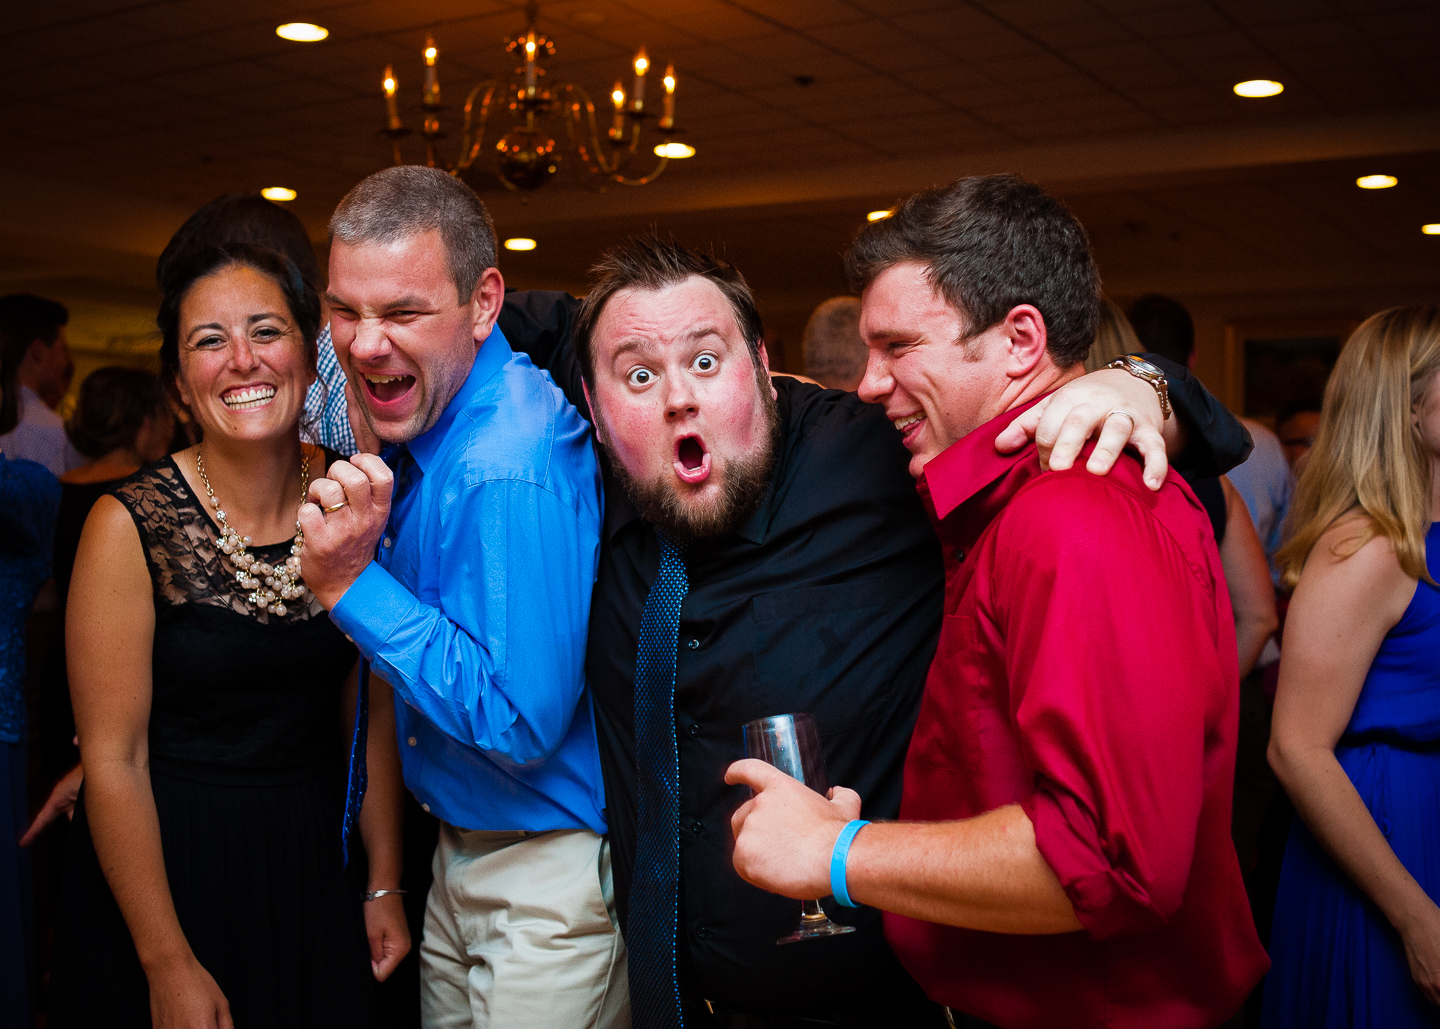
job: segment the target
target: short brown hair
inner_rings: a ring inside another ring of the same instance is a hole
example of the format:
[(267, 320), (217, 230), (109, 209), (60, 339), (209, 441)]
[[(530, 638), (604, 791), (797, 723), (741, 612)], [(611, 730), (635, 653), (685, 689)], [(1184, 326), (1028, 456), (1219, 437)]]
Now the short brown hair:
[(461, 305), (468, 302), (482, 273), (497, 265), (495, 232), (492, 221), (482, 202), (466, 184), (439, 169), (403, 164), (370, 175), (350, 191), (338, 205), (329, 222), (330, 240), (352, 245), (371, 243), (387, 245), (438, 229), (446, 251), (446, 259)]
[(632, 236), (605, 252), (591, 270), (595, 281), (576, 314), (574, 338), (585, 381), (593, 385), (595, 365), (592, 336), (605, 306), (616, 293), (629, 289), (657, 291), (682, 283), (694, 275), (711, 282), (725, 297), (757, 368), (761, 365), (759, 352), (763, 339), (763, 325), (752, 294), (743, 276), (732, 264), (714, 255), (691, 250), (673, 239), (667, 241), (654, 234)]
[(916, 193), (898, 205), (892, 214), (861, 229), (844, 260), (852, 288), (859, 293), (890, 266), (910, 260), (924, 263), (931, 286), (965, 319), (965, 339), (974, 336), (999, 323), (1018, 304), (1032, 304), (1042, 313), (1047, 331), (1047, 349), (1055, 363), (1067, 368), (1084, 360), (1096, 332), (1101, 283), (1084, 228), (1064, 204), (1035, 184), (1011, 173), (960, 179), (948, 186)]

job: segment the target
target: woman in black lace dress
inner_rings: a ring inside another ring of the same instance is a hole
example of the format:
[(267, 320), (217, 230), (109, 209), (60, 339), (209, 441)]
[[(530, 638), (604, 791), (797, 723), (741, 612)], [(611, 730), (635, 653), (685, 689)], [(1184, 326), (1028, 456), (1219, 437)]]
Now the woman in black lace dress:
[[(297, 512), (310, 480), (323, 475), (332, 456), (300, 443), (298, 428), (306, 388), (314, 377), (319, 300), (288, 260), (250, 246), (229, 246), (205, 252), (174, 278), (161, 309), (162, 362), (204, 434), (203, 442), (143, 470), (96, 504), (84, 530), (73, 574), (67, 621), (68, 661), (85, 781), (71, 836), (56, 937), (51, 1026), (278, 1027), (372, 1025), (370, 978), (387, 976), (410, 946), (399, 895), (364, 901), (342, 868), (342, 816), (358, 654), (300, 582)], [(369, 866), (369, 892), (398, 888), (400, 784), (390, 699), (379, 682), (371, 683), (368, 792), (358, 822)]]

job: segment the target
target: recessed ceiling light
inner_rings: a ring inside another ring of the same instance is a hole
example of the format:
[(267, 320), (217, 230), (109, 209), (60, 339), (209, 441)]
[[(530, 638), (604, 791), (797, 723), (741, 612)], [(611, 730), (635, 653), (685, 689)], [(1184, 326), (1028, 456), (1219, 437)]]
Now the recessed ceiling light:
[(893, 212), (890, 210), (875, 210), (867, 213), (867, 220), (871, 222), (882, 220), (891, 216)]
[(278, 25), (275, 31), (278, 36), (291, 41), (304, 42), (315, 42), (323, 40), (328, 37), (329, 33), (327, 29), (313, 23), (295, 22)]
[(1440, 235), (1440, 223), (1431, 223), (1422, 226), (1422, 233), (1430, 235)]
[(686, 159), (694, 156), (696, 152), (695, 148), (687, 144), (679, 142), (671, 142), (655, 146), (654, 153), (658, 156), (671, 159)]
[(273, 201), (288, 201), (296, 199), (297, 194), (295, 190), (284, 187), (275, 186), (265, 188), (261, 192), (262, 196)]
[(1234, 85), (1233, 90), (1239, 96), (1250, 98), (1257, 98), (1268, 97), (1280, 94), (1284, 88), (1283, 84), (1277, 81), (1265, 79), (1243, 81)]
[(1385, 189), (1397, 185), (1398, 179), (1393, 176), (1382, 174), (1373, 174), (1357, 178), (1356, 185), (1363, 189)]
[(504, 246), (507, 250), (516, 251), (530, 251), (536, 249), (537, 245), (536, 240), (528, 238), (512, 238), (504, 241)]

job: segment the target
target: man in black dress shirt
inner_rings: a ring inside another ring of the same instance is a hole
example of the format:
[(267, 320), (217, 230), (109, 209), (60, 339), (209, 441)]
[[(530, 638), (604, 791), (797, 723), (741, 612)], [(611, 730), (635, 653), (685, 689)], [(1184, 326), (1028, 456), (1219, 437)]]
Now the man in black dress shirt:
[[(637, 750), (658, 745), (635, 737), (635, 675), (640, 621), (662, 557), (656, 526), (690, 542), (684, 558), (689, 587), (681, 608), (674, 700), (680, 774), (680, 900), (676, 955), (685, 1021), (689, 1026), (944, 1026), (944, 1018), (905, 974), (883, 939), (879, 912), (828, 905), (827, 914), (859, 932), (781, 947), (775, 942), (797, 924), (799, 904), (749, 886), (732, 869), (729, 818), (749, 794), (722, 782), (729, 763), (743, 756), (741, 726), (748, 720), (785, 712), (808, 711), (818, 723), (831, 780), (853, 786), (865, 800), (864, 818), (897, 817), (904, 758), (942, 617), (943, 571), (939, 546), (907, 470), (909, 456), (881, 408), (787, 377), (769, 378), (753, 302), (738, 273), (726, 263), (656, 239), (638, 239), (610, 251), (582, 311), (567, 294), (511, 294), (500, 319), (503, 331), (553, 376), (582, 414), (595, 402), (597, 435), (605, 446), (605, 518), (586, 669), (596, 706), (619, 914), (626, 929), (637, 842)], [(1230, 465), (1249, 447), (1244, 431), (1184, 370), (1170, 365), (1172, 400), (1195, 436), (1186, 456), (1202, 465)], [(1092, 412), (1126, 407), (1153, 431), (1163, 422), (1151, 387), (1114, 370), (1072, 390), (1069, 400), (1090, 399)]]

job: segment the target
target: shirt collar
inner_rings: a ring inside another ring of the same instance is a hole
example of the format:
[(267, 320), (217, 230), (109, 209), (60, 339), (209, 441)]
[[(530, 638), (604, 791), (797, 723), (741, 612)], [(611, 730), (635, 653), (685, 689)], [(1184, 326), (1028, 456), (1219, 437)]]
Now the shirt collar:
[(1011, 454), (1000, 454), (995, 447), (995, 441), (1002, 431), (1017, 417), (1049, 394), (1047, 393), (1019, 406), (1011, 408), (959, 439), (926, 464), (917, 485), (922, 497), (927, 499), (937, 519), (942, 521), (959, 507), (1004, 476), (1022, 462), (1035, 459), (1035, 445), (1033, 441)]
[(505, 363), (512, 353), (507, 339), (497, 324), (478, 350), (470, 371), (460, 389), (450, 401), (435, 424), (408, 444), (408, 448), (422, 472), (428, 473), (429, 467), (445, 438), (458, 413)]

